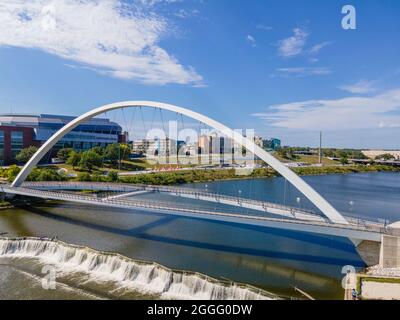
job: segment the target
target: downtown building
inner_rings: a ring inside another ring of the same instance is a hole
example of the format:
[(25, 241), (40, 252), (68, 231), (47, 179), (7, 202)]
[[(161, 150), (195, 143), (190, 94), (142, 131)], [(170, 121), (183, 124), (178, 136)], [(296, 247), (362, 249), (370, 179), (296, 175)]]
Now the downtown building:
[[(15, 163), (15, 157), (21, 150), (30, 146), (35, 146), (39, 147), (51, 137), (56, 132), (76, 117), (68, 116), (41, 114), (37, 115), (21, 114), (0, 114), (0, 165), (9, 165)], [(56, 156), (58, 150), (65, 148), (72, 148), (77, 151), (84, 151), (96, 146), (105, 146), (109, 144), (127, 142), (127, 133), (124, 133), (120, 125), (107, 119), (93, 118), (86, 123), (78, 126), (60, 140), (53, 148), (48, 157), (44, 157), (45, 161), (49, 162), (50, 158)]]
[(274, 151), (280, 148), (281, 148), (281, 140), (276, 138), (270, 138), (272, 139), (268, 139), (261, 141), (263, 142), (263, 146), (266, 150), (270, 150)]
[(230, 154), (232, 153), (232, 149), (234, 145), (232, 139), (223, 136), (219, 136), (217, 132), (213, 132), (209, 134), (204, 134), (199, 137), (198, 142), (198, 150), (199, 154), (213, 154), (217, 155)]
[(163, 156), (176, 155), (179, 149), (185, 145), (185, 142), (180, 140), (176, 140), (168, 138), (163, 139), (159, 139), (144, 139), (136, 140), (132, 142), (132, 153), (140, 155), (151, 156)]

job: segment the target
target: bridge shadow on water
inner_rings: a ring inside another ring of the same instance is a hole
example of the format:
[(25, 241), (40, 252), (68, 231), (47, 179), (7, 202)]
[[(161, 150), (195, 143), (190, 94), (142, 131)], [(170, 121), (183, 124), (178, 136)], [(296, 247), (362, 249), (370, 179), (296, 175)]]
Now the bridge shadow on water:
[[(47, 205), (41, 205), (41, 208), (35, 207), (28, 207), (23, 209), (31, 213), (48, 219), (52, 219), (73, 225), (89, 228), (94, 230), (147, 240), (189, 247), (249, 255), (268, 258), (316, 263), (328, 265), (351, 265), (355, 267), (364, 267), (365, 265), (361, 259), (353, 260), (357, 254), (353, 245), (336, 239), (319, 236), (308, 233), (264, 227), (238, 224), (234, 223), (220, 221), (216, 221), (200, 218), (184, 217), (157, 213), (152, 215), (160, 218), (156, 220), (131, 229), (125, 229), (97, 224), (92, 222), (85, 221), (70, 217), (64, 216), (41, 209)], [(334, 256), (328, 256), (330, 250), (326, 250), (326, 256), (318, 255), (301, 254), (289, 252), (277, 251), (235, 246), (176, 238), (160, 235), (148, 234), (146, 231), (159, 226), (167, 224), (178, 219), (206, 221), (210, 223), (226, 225), (245, 230), (261, 232), (300, 241), (341, 251), (351, 255), (352, 258), (345, 259)], [(134, 214), (143, 214), (143, 212), (135, 212)], [(120, 211), (126, 214), (125, 209)], [(113, 210), (117, 214), (119, 210)], [(145, 214), (150, 215), (147, 211)], [(53, 208), (49, 204), (49, 208)]]
[[(226, 225), (234, 228), (264, 233), (308, 243), (315, 244), (329, 248), (353, 254), (356, 253), (354, 246), (350, 241), (344, 238), (323, 236), (311, 233), (299, 231), (294, 231), (269, 227), (236, 223), (232, 222), (213, 220), (197, 217), (192, 217), (176, 216), (170, 215), (176, 219), (199, 221), (205, 221), (208, 223), (218, 225)], [(166, 214), (158, 212), (145, 212), (138, 210), (137, 212), (133, 211), (129, 211), (130, 214), (144, 214), (163, 218), (167, 216)], [(63, 208), (76, 209), (76, 205), (72, 204), (63, 203)], [(113, 212), (127, 213), (126, 209), (113, 208)], [(41, 207), (46, 207), (53, 208), (53, 205), (41, 204)], [(93, 208), (89, 206), (87, 210), (92, 210)], [(104, 210), (102, 207), (97, 210)], [(149, 229), (157, 225), (146, 228)], [(78, 205), (82, 207), (86, 205)]]

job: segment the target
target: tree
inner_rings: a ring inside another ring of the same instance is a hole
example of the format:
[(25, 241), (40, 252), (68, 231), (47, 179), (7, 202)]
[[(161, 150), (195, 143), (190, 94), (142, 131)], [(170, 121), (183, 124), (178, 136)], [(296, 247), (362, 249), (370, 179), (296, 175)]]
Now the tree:
[(98, 172), (94, 172), (96, 173), (92, 174), (91, 179), (91, 181), (96, 182), (103, 182), (105, 181), (105, 177)]
[(14, 180), (21, 170), (18, 166), (14, 165), (11, 165), (7, 170), (7, 177), (9, 182), (12, 182)]
[(95, 152), (99, 155), (103, 157), (105, 153), (105, 148), (100, 146), (96, 146), (91, 149), (91, 150)]
[(16, 160), (20, 163), (27, 163), (32, 156), (37, 152), (38, 148), (39, 147), (34, 146), (30, 146), (30, 147), (22, 149), (16, 156)]
[(105, 148), (104, 158), (110, 161), (115, 164), (119, 161), (123, 160), (124, 159), (128, 159), (131, 152), (131, 149), (129, 145), (125, 144), (113, 143), (115, 144), (111, 144), (107, 145), (106, 150)]
[(387, 153), (380, 155), (376, 156), (376, 158), (374, 159), (379, 160), (384, 160), (386, 161), (395, 159), (395, 157), (393, 155), (389, 153)]
[(95, 152), (91, 150), (87, 150), (89, 151), (86, 151), (81, 154), (81, 158), (79, 162), (79, 167), (90, 171), (95, 167), (97, 167), (101, 166), (102, 162), (102, 157), (100, 156)]
[(115, 171), (110, 171), (107, 176), (107, 179), (111, 182), (117, 182), (119, 180), (118, 173)]
[(348, 159), (347, 155), (342, 155), (344, 156), (341, 156), (340, 160), (339, 160), (342, 165), (344, 165), (348, 164)]
[(89, 173), (85, 172), (81, 172), (80, 174), (79, 172), (77, 179), (79, 180), (77, 181), (85, 182), (89, 182), (93, 179), (91, 179), (91, 175)]
[(70, 155), (74, 150), (71, 148), (62, 148), (64, 149), (60, 149), (57, 153), (57, 157), (60, 159), (64, 161), (67, 161)]
[(278, 149), (277, 149), (276, 153), (277, 151), (278, 156), (284, 159), (291, 160), (296, 160), (298, 157), (294, 154), (294, 150), (291, 148), (286, 147), (282, 147)]
[(294, 151), (290, 148), (288, 148), (287, 153), (287, 158), (293, 160), (297, 159), (297, 157), (294, 153)]
[(129, 159), (129, 157), (132, 151), (131, 146), (127, 144), (120, 144), (121, 152), (121, 159)]
[(335, 157), (335, 154), (334, 150), (330, 149), (323, 149), (323, 154), (327, 157)]
[(105, 149), (105, 158), (110, 161), (116, 163), (120, 158), (120, 150), (118, 142), (113, 144), (109, 144)]
[(69, 155), (68, 159), (67, 159), (66, 163), (70, 165), (75, 169), (76, 166), (78, 166), (81, 159), (81, 154), (74, 151), (72, 151)]
[(278, 155), (278, 156), (284, 159), (288, 159), (287, 153), (285, 148), (280, 148), (276, 151)]
[(29, 175), (27, 179), (30, 181), (61, 181), (66, 180), (66, 177), (61, 175), (56, 171), (51, 169), (43, 169), (35, 168)]

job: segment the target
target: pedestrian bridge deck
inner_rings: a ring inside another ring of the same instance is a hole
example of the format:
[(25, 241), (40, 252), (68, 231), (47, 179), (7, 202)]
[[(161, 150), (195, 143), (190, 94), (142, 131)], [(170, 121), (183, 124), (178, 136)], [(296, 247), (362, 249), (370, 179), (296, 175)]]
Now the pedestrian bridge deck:
[(72, 182), (24, 182), (23, 187), (46, 190), (94, 190), (108, 192), (118, 192), (121, 194), (109, 194), (108, 199), (114, 199), (128, 197), (149, 192), (154, 192), (168, 194), (175, 197), (180, 197), (217, 203), (244, 208), (271, 214), (295, 219), (319, 221), (327, 221), (324, 217), (312, 211), (265, 201), (261, 201), (247, 198), (236, 197), (212, 193), (193, 188), (187, 188), (171, 186), (160, 186), (136, 184), (134, 185), (115, 183)]
[[(398, 235), (399, 230), (376, 222), (346, 217), (350, 224), (335, 223), (311, 212), (299, 209), (261, 201), (212, 194), (194, 189), (174, 187), (139, 185), (134, 185), (82, 182), (27, 182), (21, 187), (11, 187), (7, 185), (0, 186), (0, 192), (19, 195), (74, 202), (101, 206), (159, 212), (167, 214), (213, 220), (255, 225), (299, 231), (338, 236), (361, 240), (380, 241), (381, 234)], [(144, 200), (140, 199), (110, 196), (100, 197), (88, 194), (65, 192), (65, 190), (99, 190), (113, 192), (131, 193), (136, 192), (163, 192), (177, 196), (187, 196), (194, 199), (209, 201), (211, 198), (218, 202), (226, 204), (235, 203), (245, 207), (251, 206), (264, 209), (266, 213), (278, 213), (279, 217), (272, 217), (268, 214), (263, 215), (241, 214), (189, 208), (177, 203)], [(288, 214), (279, 214), (282, 210)], [(308, 215), (312, 219), (307, 219)]]

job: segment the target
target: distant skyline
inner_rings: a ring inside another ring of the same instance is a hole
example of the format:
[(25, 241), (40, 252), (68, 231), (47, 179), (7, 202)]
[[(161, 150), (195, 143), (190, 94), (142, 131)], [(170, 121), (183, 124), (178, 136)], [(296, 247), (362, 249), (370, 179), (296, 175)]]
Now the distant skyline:
[[(254, 128), (257, 134), (266, 138), (275, 137), (282, 139), (283, 145), (300, 146), (319, 146), (319, 131), (323, 130), (323, 146), (330, 147), (400, 149), (400, 49), (400, 2), (395, 0), (346, 1), (210, 0), (147, 0), (127, 1), (58, 0), (0, 1), (0, 113), (39, 113), (77, 115), (103, 104), (124, 100), (152, 100), (175, 104), (203, 113), (233, 128)], [(343, 5), (352, 4), (356, 8), (357, 30), (344, 30), (341, 25)]]

